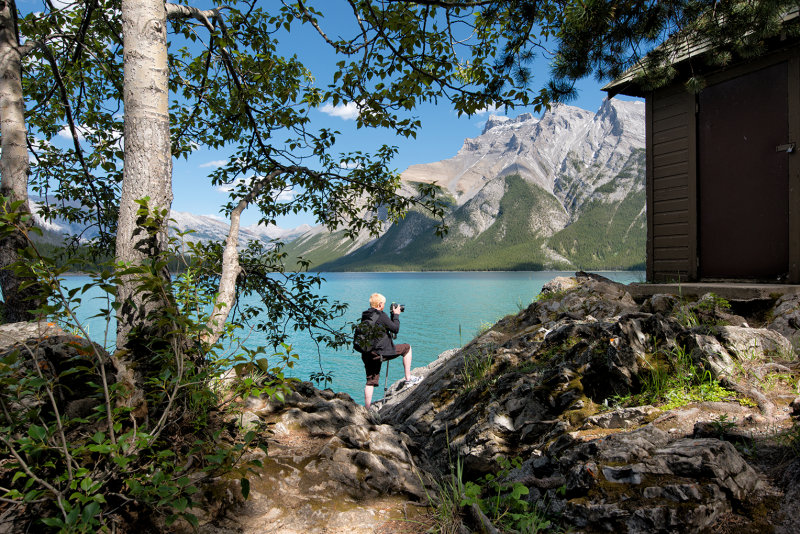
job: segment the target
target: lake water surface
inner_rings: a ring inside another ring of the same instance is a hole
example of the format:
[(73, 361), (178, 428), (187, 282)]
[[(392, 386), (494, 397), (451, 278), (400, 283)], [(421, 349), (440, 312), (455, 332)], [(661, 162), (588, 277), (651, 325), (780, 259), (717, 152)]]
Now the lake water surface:
[[(537, 296), (543, 284), (557, 276), (573, 276), (573, 272), (542, 271), (538, 272), (419, 272), (397, 273), (327, 273), (320, 292), (331, 299), (349, 304), (349, 311), (339, 324), (360, 320), (361, 312), (369, 307), (368, 298), (374, 292), (382, 293), (389, 302), (405, 303), (406, 310), (401, 316), (401, 326), (396, 342), (412, 344), (413, 352), (413, 367), (426, 366), (445, 350), (461, 346), (471, 340), (483, 326), (496, 322), (499, 318), (527, 307)], [(347, 392), (358, 402), (363, 402), (364, 371), (360, 356), (349, 347), (338, 351), (316, 346), (304, 333), (294, 333), (289, 342), (300, 359), (288, 374), (304, 380), (321, 368), (332, 373), (333, 380), (329, 387), (338, 392)], [(108, 305), (98, 299), (93, 301), (85, 297), (79, 316), (88, 326), (93, 340), (103, 343), (104, 324), (96, 319), (89, 319), (99, 308)], [(643, 272), (599, 272), (604, 276), (622, 283), (643, 281)], [(389, 383), (402, 378), (402, 365), (399, 359), (389, 363)], [(263, 335), (253, 331), (246, 345), (253, 347), (265, 344)], [(89, 281), (88, 277), (74, 276), (67, 279), (67, 286), (74, 287)], [(382, 396), (386, 370), (381, 372), (381, 385), (375, 391), (375, 400)]]

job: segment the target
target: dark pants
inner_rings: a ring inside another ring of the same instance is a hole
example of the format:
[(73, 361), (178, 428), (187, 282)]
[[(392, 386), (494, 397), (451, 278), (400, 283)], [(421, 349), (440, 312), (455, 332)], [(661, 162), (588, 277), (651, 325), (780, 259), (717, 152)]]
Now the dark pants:
[(396, 353), (388, 355), (381, 355), (374, 353), (362, 353), (362, 358), (365, 368), (367, 381), (365, 385), (372, 386), (378, 386), (381, 367), (382, 362), (391, 360), (401, 356), (405, 356), (410, 350), (410, 345), (406, 344), (396, 344), (395, 349)]

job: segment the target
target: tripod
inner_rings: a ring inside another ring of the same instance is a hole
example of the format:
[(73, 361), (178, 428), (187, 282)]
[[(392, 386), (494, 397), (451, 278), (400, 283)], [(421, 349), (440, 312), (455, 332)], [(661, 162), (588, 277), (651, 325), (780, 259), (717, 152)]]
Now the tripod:
[(389, 366), (390, 360), (386, 360), (388, 361), (385, 361), (386, 367), (385, 377), (384, 386), (384, 402), (385, 402), (387, 390), (388, 390), (388, 382)]

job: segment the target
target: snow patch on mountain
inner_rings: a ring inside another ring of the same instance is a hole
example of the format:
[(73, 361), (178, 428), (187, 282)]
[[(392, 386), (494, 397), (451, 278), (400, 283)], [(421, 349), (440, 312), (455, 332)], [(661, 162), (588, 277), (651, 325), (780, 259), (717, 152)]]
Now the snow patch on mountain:
[[(172, 235), (178, 232), (190, 232), (185, 235), (184, 239), (193, 242), (223, 241), (227, 239), (230, 226), (230, 222), (217, 215), (202, 215), (172, 210), (170, 214), (169, 228)], [(93, 228), (87, 228), (83, 225), (69, 222), (63, 219), (46, 220), (41, 215), (42, 198), (32, 197), (30, 202), (34, 223), (40, 228), (53, 237), (78, 236), (85, 240), (89, 240), (97, 236), (97, 230)], [(281, 228), (273, 224), (266, 225), (260, 223), (240, 228), (239, 241), (240, 245), (244, 246), (250, 241), (260, 241), (267, 244), (274, 240), (290, 241), (310, 231), (312, 227), (306, 224), (290, 229)]]

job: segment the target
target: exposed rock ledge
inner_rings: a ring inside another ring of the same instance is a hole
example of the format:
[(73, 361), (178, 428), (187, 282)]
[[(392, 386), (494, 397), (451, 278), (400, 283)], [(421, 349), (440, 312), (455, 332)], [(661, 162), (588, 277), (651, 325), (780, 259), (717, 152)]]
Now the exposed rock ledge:
[[(396, 495), (408, 500), (424, 497), (420, 484), (430, 480), (411, 471), (445, 479), (456, 456), (464, 460), (465, 477), (474, 478), (495, 469), (497, 456), (522, 458), (522, 465), (509, 475), (529, 488), (531, 502), (546, 497), (551, 515), (562, 527), (581, 532), (794, 532), (800, 518), (800, 460), (777, 435), (793, 426), (792, 411), (796, 408), (798, 364), (790, 339), (796, 337), (791, 325), (800, 317), (800, 300), (781, 300), (771, 322), (756, 328), (753, 319), (735, 315), (711, 295), (691, 304), (670, 295), (657, 295), (640, 304), (634, 301), (623, 286), (597, 276), (579, 273), (574, 277), (553, 280), (543, 288), (542, 296), (521, 313), (507, 317), (463, 348), (447, 351), (428, 366), (414, 371), (425, 379), (412, 389), (395, 382), (376, 414), (368, 414), (345, 395), (316, 391), (307, 384), (285, 405), (253, 405), (253, 413), (277, 425), (276, 443), (294, 431), (319, 442), (308, 467), (295, 475), (327, 478), (320, 486), (338, 489), (298, 492), (299, 503), (324, 493), (348, 495), (348, 514), (334, 514), (336, 499), (315, 509), (318, 516), (337, 520), (327, 525), (287, 518), (283, 528), (331, 532), (423, 532), (431, 525), (417, 516), (413, 522), (385, 522), (371, 499)], [(669, 354), (680, 352), (746, 402), (731, 397), (715, 402), (697, 402), (667, 411), (651, 406), (614, 407), (615, 400), (640, 391), (654, 366), (669, 366)], [(256, 532), (248, 518), (265, 496), (256, 496), (254, 503), (244, 503), (240, 531)], [(471, 378), (469, 368), (488, 359), (490, 363), (484, 376)], [(278, 464), (282, 455), (297, 455), (282, 445), (274, 447)], [(478, 529), (465, 514), (465, 529)], [(400, 501), (395, 501), (393, 514), (400, 512)]]
[[(795, 532), (800, 520), (800, 460), (780, 434), (798, 424), (798, 362), (791, 341), (797, 339), (800, 299), (782, 299), (767, 321), (738, 316), (711, 295), (691, 304), (660, 294), (637, 304), (620, 284), (580, 272), (574, 277), (548, 282), (538, 300), (518, 314), (505, 318), (465, 347), (447, 351), (427, 367), (413, 370), (425, 379), (410, 389), (394, 383), (379, 409), (369, 413), (349, 397), (303, 384), (282, 403), (250, 398), (238, 423), (244, 428), (271, 427), (269, 451), (260, 479), (252, 482), (251, 497), (245, 502), (226, 490), (227, 500), (211, 499), (202, 516), (201, 533), (253, 532), (425, 532), (432, 524), (423, 506), (450, 472), (453, 458), (461, 457), (469, 480), (496, 469), (496, 457), (521, 458), (521, 465), (508, 476), (528, 488), (531, 502), (545, 498), (552, 521), (573, 532)], [(658, 368), (673, 369), (679, 356), (690, 360), (693, 367), (737, 394), (710, 402), (694, 402), (669, 410), (630, 402)], [(463, 531), (477, 530), (479, 525), (465, 513)]]

